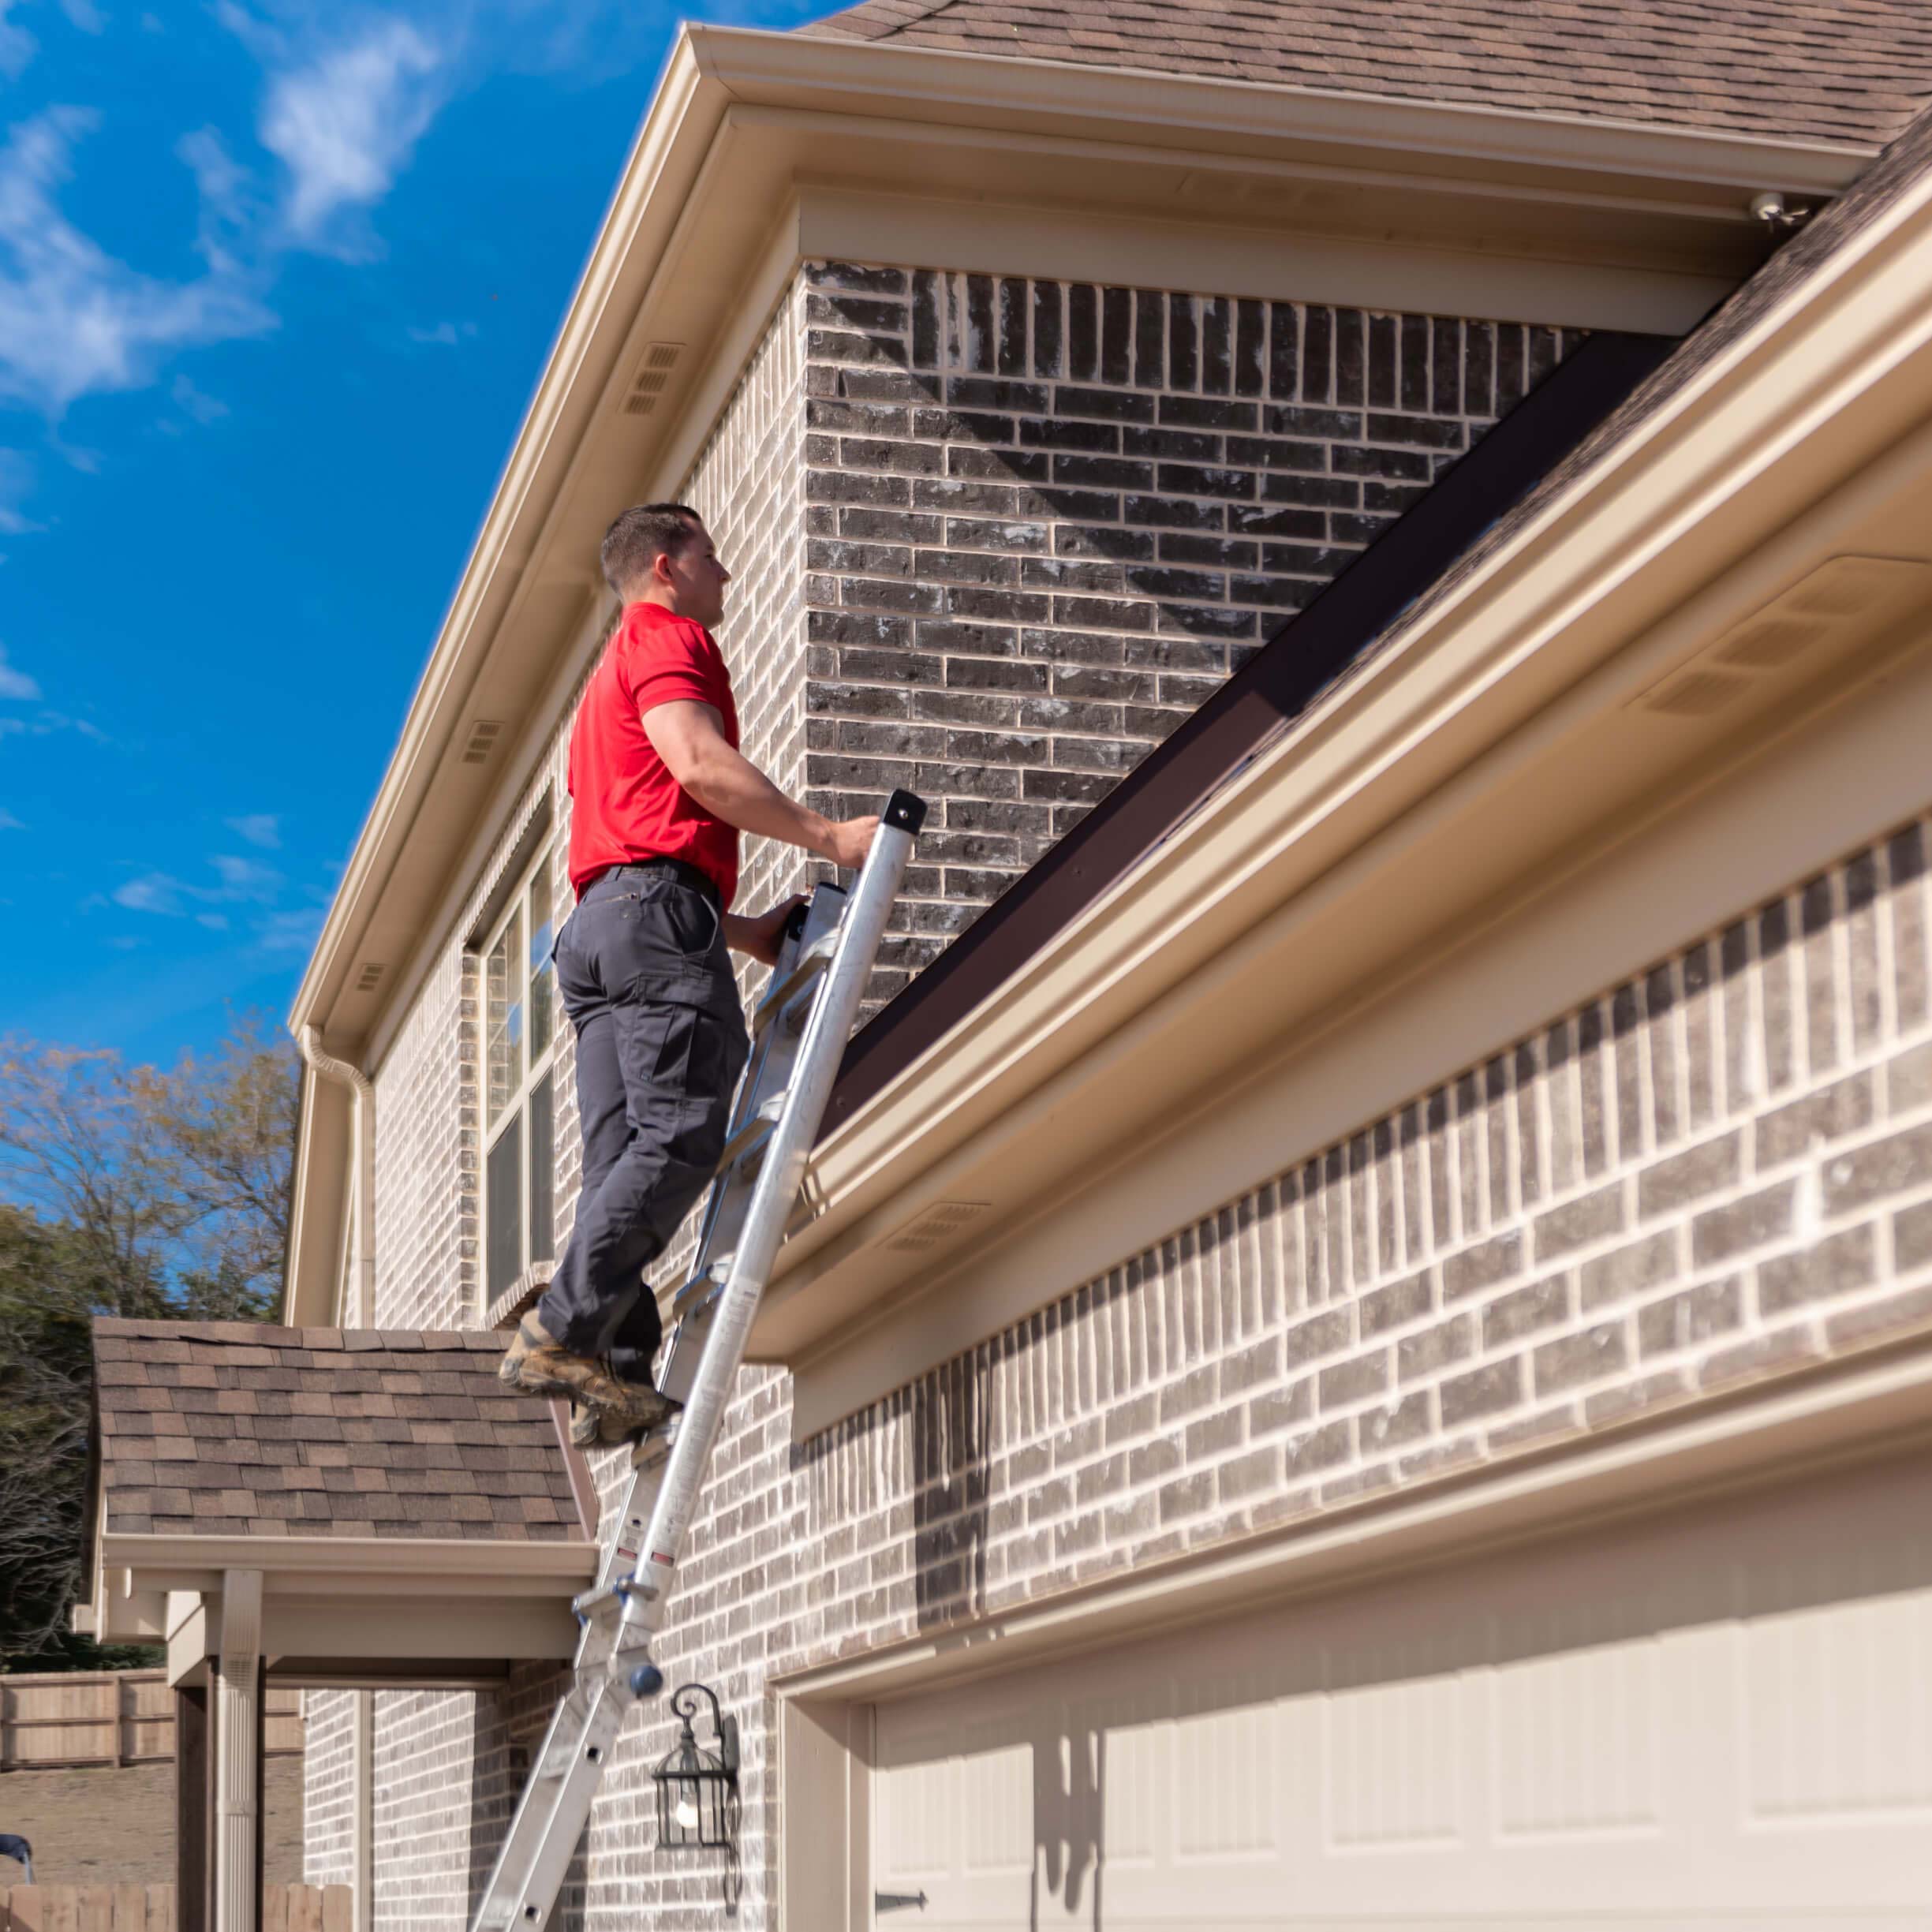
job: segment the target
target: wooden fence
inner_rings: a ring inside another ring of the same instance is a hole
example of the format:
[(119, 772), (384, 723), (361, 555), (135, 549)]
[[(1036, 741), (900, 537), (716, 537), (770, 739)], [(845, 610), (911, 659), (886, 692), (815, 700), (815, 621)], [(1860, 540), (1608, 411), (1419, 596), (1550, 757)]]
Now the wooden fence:
[[(0, 1932), (174, 1932), (174, 1887), (171, 1885), (0, 1886)], [(264, 1886), (261, 1932), (350, 1932), (353, 1914), (351, 1889), (346, 1885), (270, 1885)]]
[[(161, 1669), (116, 1672), (0, 1675), (0, 1770), (166, 1762), (174, 1755), (174, 1695)], [(271, 1686), (267, 1692), (266, 1750), (270, 1756), (299, 1754), (303, 1747), (301, 1691)]]

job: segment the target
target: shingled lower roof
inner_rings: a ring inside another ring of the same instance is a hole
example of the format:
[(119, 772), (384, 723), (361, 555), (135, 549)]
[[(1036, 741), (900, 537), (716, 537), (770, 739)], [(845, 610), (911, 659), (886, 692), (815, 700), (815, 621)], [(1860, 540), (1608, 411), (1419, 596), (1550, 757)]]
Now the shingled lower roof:
[(809, 35), (1249, 81), (1281, 86), (1864, 146), (1890, 140), (1932, 97), (1932, 8), (1919, 0), (1571, 0), (1553, 6), (1541, 0), (863, 0), (861, 4), (798, 30)]
[(103, 1528), (109, 1534), (582, 1541), (587, 1536), (574, 1499), (570, 1471), (547, 1405), (505, 1394), (495, 1378), (503, 1338), (493, 1333), (290, 1328), (239, 1323), (176, 1324), (101, 1319), (94, 1323)]

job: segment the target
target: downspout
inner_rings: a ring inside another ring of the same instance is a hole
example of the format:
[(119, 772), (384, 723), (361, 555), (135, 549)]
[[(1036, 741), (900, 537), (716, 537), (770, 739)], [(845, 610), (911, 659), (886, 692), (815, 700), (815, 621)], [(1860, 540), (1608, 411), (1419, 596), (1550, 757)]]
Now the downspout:
[(373, 1216), (374, 1196), (375, 1095), (372, 1082), (358, 1067), (323, 1051), (319, 1030), (312, 1024), (301, 1028), (298, 1043), (305, 1060), (315, 1073), (349, 1086), (353, 1093), (352, 1185), (353, 1194), (351, 1282), (353, 1285), (353, 1306), (342, 1307), (338, 1316), (343, 1327), (367, 1327), (373, 1324), (376, 1304), (376, 1280)]

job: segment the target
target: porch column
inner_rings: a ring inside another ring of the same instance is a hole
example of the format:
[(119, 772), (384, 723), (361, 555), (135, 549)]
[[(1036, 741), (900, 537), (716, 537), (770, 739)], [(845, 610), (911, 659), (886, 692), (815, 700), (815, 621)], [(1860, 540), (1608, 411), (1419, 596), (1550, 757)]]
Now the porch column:
[(262, 1693), (261, 1690), (262, 1575), (258, 1570), (224, 1572), (219, 1677), (216, 1691), (216, 1815), (214, 1908), (211, 1932), (257, 1932), (260, 1920)]
[(208, 1909), (214, 1847), (211, 1830), (215, 1766), (214, 1734), (210, 1719), (211, 1689), (207, 1683), (178, 1687), (175, 1692), (175, 1811), (176, 1932), (211, 1932)]
[(372, 1690), (364, 1689), (354, 1691), (352, 1803), (353, 1912), (352, 1932), (372, 1932), (373, 1923), (373, 1747), (375, 1719)]

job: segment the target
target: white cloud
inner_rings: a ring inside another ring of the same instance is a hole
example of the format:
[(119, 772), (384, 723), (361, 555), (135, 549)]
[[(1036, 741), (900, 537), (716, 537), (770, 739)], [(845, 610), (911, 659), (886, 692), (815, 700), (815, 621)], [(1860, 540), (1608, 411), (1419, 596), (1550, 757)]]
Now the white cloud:
[(110, 256), (61, 215), (53, 192), (70, 177), (69, 151), (98, 122), (98, 116), (77, 108), (58, 106), (15, 126), (0, 158), (0, 397), (58, 415), (83, 394), (140, 387), (151, 379), (155, 363), (169, 350), (262, 332), (275, 320), (233, 266), (215, 267), (195, 282), (171, 282), (151, 278)]
[(184, 888), (179, 881), (164, 873), (153, 873), (139, 876), (116, 888), (110, 896), (114, 903), (126, 910), (170, 917), (180, 916), (185, 909), (183, 902)]
[(32, 36), (24, 29), (9, 24), (6, 17), (15, 0), (0, 0), (0, 75), (16, 77), (30, 62), (38, 46)]
[(248, 843), (261, 849), (278, 850), (281, 843), (277, 815), (267, 813), (253, 813), (230, 817), (224, 821), (227, 828)]
[(418, 342), (450, 350), (462, 342), (466, 342), (478, 331), (476, 323), (436, 323), (435, 328), (418, 328), (412, 323), (408, 331), (411, 342)]
[(38, 700), (42, 695), (39, 686), (33, 678), (8, 664), (5, 646), (0, 646), (0, 700), (31, 701)]
[(288, 232), (302, 245), (348, 253), (358, 252), (328, 232), (338, 214), (368, 207), (383, 197), (443, 101), (449, 79), (440, 51), (422, 32), (403, 21), (391, 19), (301, 66), (282, 73), (272, 80), (258, 130), (263, 144), (282, 160), (290, 173), (282, 215)]
[(324, 914), (321, 909), (312, 908), (275, 913), (256, 929), (257, 940), (263, 949), (273, 951), (312, 949), (320, 930)]
[(215, 855), (208, 861), (222, 884), (219, 895), (204, 893), (197, 896), (265, 900), (272, 899), (283, 882), (281, 873), (255, 860), (233, 855)]
[[(182, 917), (195, 909), (242, 902), (271, 904), (284, 883), (282, 873), (252, 859), (226, 854), (212, 856), (208, 862), (219, 882), (218, 885), (194, 885), (167, 873), (156, 871), (142, 874), (117, 888), (110, 896), (113, 902), (125, 910), (171, 917)], [(193, 913), (200, 924), (224, 931), (229, 923), (225, 915), (200, 910)]]
[(22, 451), (0, 448), (0, 534), (15, 536), (36, 533), (46, 526), (29, 520), (18, 506), (31, 491), (35, 474), (32, 459)]
[(217, 129), (205, 126), (182, 136), (175, 148), (176, 155), (195, 177), (199, 201), (196, 248), (216, 274), (236, 274), (252, 231), (262, 219), (262, 209), (252, 189), (248, 170), (230, 156)]
[(97, 36), (103, 32), (107, 23), (105, 17), (91, 0), (61, 0), (62, 10), (73, 26), (82, 32)]
[(229, 405), (202, 391), (185, 373), (178, 375), (171, 388), (171, 396), (177, 405), (198, 423), (206, 425), (230, 414)]
[(0, 808), (0, 831), (23, 830), (26, 828), (23, 821), (3, 808)]

